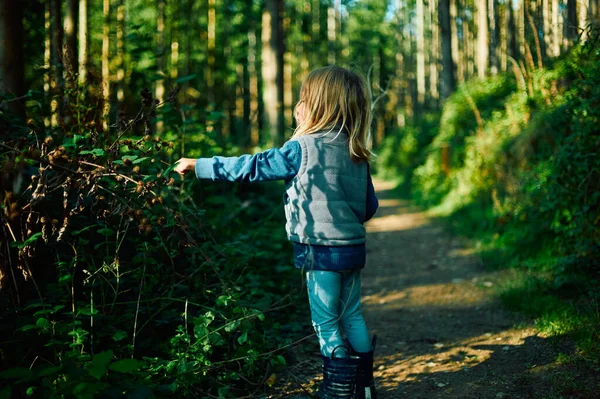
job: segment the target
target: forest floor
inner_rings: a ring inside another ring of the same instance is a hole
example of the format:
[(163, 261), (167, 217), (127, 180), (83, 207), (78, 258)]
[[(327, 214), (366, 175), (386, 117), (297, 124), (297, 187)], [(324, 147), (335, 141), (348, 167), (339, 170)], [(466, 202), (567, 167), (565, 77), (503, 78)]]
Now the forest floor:
[[(380, 205), (376, 217), (367, 223), (368, 237), (368, 258), (362, 281), (362, 308), (370, 333), (378, 335), (375, 356), (375, 375), (379, 399), (404, 398), (600, 398), (599, 379), (583, 367), (568, 361), (560, 361), (561, 357), (568, 359), (575, 349), (567, 338), (545, 337), (537, 332), (530, 321), (503, 309), (497, 298), (498, 286), (510, 278), (510, 270), (487, 270), (466, 240), (452, 235), (443, 225), (401, 198), (389, 182), (375, 181)], [(290, 361), (286, 372), (282, 373), (271, 390), (271, 398), (302, 396), (303, 392), (315, 392), (321, 377), (317, 337), (312, 337), (285, 355)], [(307, 322), (307, 335), (312, 332)]]

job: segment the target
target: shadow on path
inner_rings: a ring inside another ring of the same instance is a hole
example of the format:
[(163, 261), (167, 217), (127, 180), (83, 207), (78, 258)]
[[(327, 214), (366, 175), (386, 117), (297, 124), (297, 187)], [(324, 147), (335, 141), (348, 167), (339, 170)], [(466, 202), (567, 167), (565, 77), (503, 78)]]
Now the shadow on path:
[(389, 183), (378, 181), (376, 185), (381, 206), (375, 218), (367, 224), (368, 236), (368, 264), (364, 271), (362, 307), (370, 332), (379, 336), (376, 354), (376, 376), (381, 399), (396, 398), (591, 398), (589, 388), (581, 390), (574, 382), (572, 392), (555, 392), (556, 380), (561, 374), (561, 366), (554, 364), (557, 353), (572, 353), (573, 348), (552, 345), (529, 327), (515, 327), (524, 321), (504, 310), (494, 297), (493, 290), (505, 272), (488, 272), (466, 241), (453, 236), (406, 200), (399, 200)]

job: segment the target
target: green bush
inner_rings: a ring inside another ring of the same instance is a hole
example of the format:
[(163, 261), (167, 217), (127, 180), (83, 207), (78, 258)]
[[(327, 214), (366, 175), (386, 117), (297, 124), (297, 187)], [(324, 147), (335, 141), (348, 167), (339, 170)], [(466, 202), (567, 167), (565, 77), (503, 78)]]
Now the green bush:
[[(293, 272), (283, 229), (283, 212), (263, 213), (281, 199), (267, 187), (240, 188), (234, 196), (236, 186), (182, 181), (169, 171), (184, 141), (169, 141), (178, 137), (178, 127), (159, 136), (149, 134), (155, 112), (154, 102), (146, 91), (139, 114), (133, 120), (119, 122), (115, 136), (104, 133), (91, 115), (52, 131), (40, 129), (32, 119), (26, 127), (2, 113), (0, 117), (8, 132), (0, 154), (2, 185), (0, 192), (3, 231), (0, 249), (10, 261), (0, 266), (3, 344), (2, 352), (0, 397), (90, 398), (95, 397), (185, 397), (202, 393), (222, 397), (240, 397), (256, 389), (265, 380), (265, 373), (286, 363), (275, 349), (290, 340), (277, 333), (291, 321), (282, 309), (295, 300)], [(206, 155), (217, 151), (210, 138), (198, 132), (195, 142), (185, 152)], [(256, 219), (261, 218), (261, 228), (247, 228)], [(265, 313), (282, 316), (277, 325)]]

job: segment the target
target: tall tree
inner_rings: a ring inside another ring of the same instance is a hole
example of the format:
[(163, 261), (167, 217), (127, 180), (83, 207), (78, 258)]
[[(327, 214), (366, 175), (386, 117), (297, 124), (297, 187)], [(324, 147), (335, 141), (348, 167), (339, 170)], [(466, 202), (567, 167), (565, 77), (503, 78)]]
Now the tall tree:
[(489, 41), (488, 18), (488, 13), (487, 0), (477, 0), (477, 72), (479, 78), (485, 78), (489, 63)]
[(563, 34), (562, 26), (559, 25), (559, 14), (560, 16), (559, 7), (559, 0), (552, 0), (552, 11), (551, 9), (552, 15), (551, 19), (552, 21), (552, 53), (551, 51), (552, 56), (557, 57), (560, 55), (560, 48), (562, 40), (562, 32)]
[(26, 90), (25, 81), (23, 48), (24, 40), (23, 15), (23, 4), (21, 0), (0, 0), (0, 94), (9, 94), (15, 96), (16, 98), (7, 103), (5, 101), (5, 107), (9, 108), (18, 115), (24, 116), (25, 112), (25, 108), (23, 102), (17, 98), (24, 95)]
[[(52, 66), (52, 32), (51, 25), (52, 21), (51, 17), (52, 13), (52, 4), (51, 0), (45, 0), (44, 19), (44, 67), (45, 71), (44, 78), (44, 95), (46, 100), (50, 99), (51, 92), (50, 91), (53, 81), (51, 68)], [(51, 122), (49, 117), (44, 117), (44, 124), (46, 128), (50, 127)]]
[(516, 31), (515, 10), (514, 12), (513, 0), (508, 0), (506, 8), (506, 12), (507, 14), (506, 19), (507, 47), (507, 54), (511, 57), (516, 60), (518, 57), (518, 53)]
[(439, 92), (438, 88), (439, 84), (440, 45), (439, 28), (439, 21), (437, 5), (434, 1), (429, 1), (428, 6), (428, 18), (430, 29), (430, 43), (428, 52), (429, 56), (428, 60), (429, 68), (429, 92), (431, 100), (431, 106), (436, 109), (437, 106), (437, 102), (439, 98)]
[(423, 0), (416, 0), (416, 14), (417, 34), (416, 32), (417, 60), (416, 70), (417, 78), (417, 106), (421, 107), (424, 103), (425, 99), (425, 46), (425, 21)]
[[(208, 34), (207, 41), (207, 55), (206, 76), (207, 94), (208, 100), (211, 105), (215, 102), (214, 83), (214, 75), (216, 67), (215, 49), (216, 45), (216, 0), (208, 0), (208, 21), (207, 30)], [(207, 125), (207, 129), (211, 131), (212, 126)]]
[(248, 63), (249, 85), (249, 97), (250, 111), (249, 115), (251, 142), (251, 146), (257, 146), (259, 143), (259, 126), (258, 122), (259, 106), (259, 98), (258, 75), (256, 64), (257, 64), (257, 50), (256, 27), (252, 24), (250, 29), (248, 32), (248, 43), (249, 47), (248, 52)]
[(496, 75), (499, 72), (500, 66), (498, 50), (500, 38), (499, 26), (498, 9), (498, 5), (496, 0), (488, 0), (488, 9), (489, 31), (489, 60), (490, 68), (492, 75)]
[(124, 0), (118, 0), (117, 7), (117, 22), (116, 26), (117, 56), (116, 64), (117, 70), (116, 78), (117, 88), (117, 95), (118, 109), (119, 111), (124, 100), (125, 74), (124, 60), (125, 50), (125, 7)]
[(65, 50), (63, 57), (63, 65), (64, 63), (66, 73), (74, 75), (79, 72), (78, 63), (78, 42), (77, 38), (79, 11), (79, 0), (68, 0), (66, 9), (66, 13), (64, 22)]
[(578, 30), (577, 7), (577, 0), (566, 0), (567, 10), (567, 19), (565, 23), (566, 27), (566, 40), (568, 46), (572, 45), (576, 40), (578, 36)]
[[(166, 62), (165, 35), (165, 24), (166, 4), (166, 0), (157, 0), (157, 19), (156, 42), (156, 54), (157, 76), (155, 96), (158, 102), (162, 103), (165, 98), (165, 66)], [(156, 123), (156, 127), (157, 133), (162, 133), (163, 123), (162, 119), (159, 118)]]
[(78, 23), (79, 29), (79, 33), (78, 37), (79, 41), (78, 55), (79, 73), (79, 83), (82, 84), (86, 82), (87, 78), (88, 50), (88, 0), (79, 0), (79, 19)]
[(111, 24), (110, 17), (110, 0), (103, 0), (103, 15), (104, 19), (103, 28), (102, 54), (101, 58), (102, 64), (102, 86), (103, 108), (103, 127), (106, 132), (108, 129), (110, 113), (110, 76), (109, 63), (110, 41), (110, 28)]
[(283, 133), (284, 112), (283, 105), (284, 101), (283, 78), (283, 42), (281, 24), (281, 12), (283, 9), (283, 0), (266, 0), (262, 16), (262, 61), (263, 93), (263, 100), (265, 104), (265, 111), (264, 128), (270, 132), (272, 142), (277, 145), (283, 141)]
[(440, 0), (439, 5), (439, 21), (441, 40), (442, 69), (441, 90), (441, 98), (444, 99), (448, 98), (455, 88), (454, 68), (452, 42), (452, 37), (453, 35), (451, 31), (452, 27), (450, 16), (450, 0)]
[(51, 126), (56, 127), (62, 119), (62, 109), (60, 105), (61, 101), (59, 99), (63, 96), (64, 84), (63, 73), (64, 69), (63, 64), (63, 45), (64, 35), (61, 0), (50, 0), (52, 4), (51, 16), (52, 22), (51, 26), (52, 32), (52, 75), (53, 79), (51, 91), (52, 97), (50, 102)]

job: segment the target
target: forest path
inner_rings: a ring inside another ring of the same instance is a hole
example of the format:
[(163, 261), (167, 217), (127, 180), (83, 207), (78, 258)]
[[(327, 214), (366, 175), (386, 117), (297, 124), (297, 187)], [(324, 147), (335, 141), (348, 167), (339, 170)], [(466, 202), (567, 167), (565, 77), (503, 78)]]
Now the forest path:
[(519, 321), (515, 315), (502, 309), (502, 305), (494, 298), (493, 289), (505, 272), (487, 272), (467, 241), (454, 236), (407, 201), (398, 199), (391, 182), (375, 181), (380, 206), (375, 218), (367, 223), (368, 239), (367, 265), (363, 273), (362, 309), (371, 334), (377, 334), (375, 373), (380, 399), (393, 398), (529, 398), (548, 397), (539, 391), (536, 370), (553, 361), (552, 347), (530, 327), (515, 328)]
[[(437, 221), (431, 219), (408, 201), (399, 199), (392, 183), (376, 180), (375, 184), (380, 206), (376, 216), (367, 223), (368, 239), (367, 265), (363, 272), (362, 287), (362, 310), (370, 332), (378, 336), (375, 354), (375, 376), (379, 399), (404, 398), (493, 399), (502, 398), (561, 398), (554, 395), (551, 381), (553, 362), (559, 348), (552, 346), (516, 315), (503, 309), (494, 294), (494, 287), (506, 277), (507, 271), (487, 271), (467, 241), (453, 235)], [(295, 380), (311, 390), (316, 389), (321, 376), (317, 342), (314, 337), (303, 345), (304, 356), (298, 356), (298, 363), (290, 367)], [(289, 392), (282, 397), (292, 397)]]

